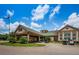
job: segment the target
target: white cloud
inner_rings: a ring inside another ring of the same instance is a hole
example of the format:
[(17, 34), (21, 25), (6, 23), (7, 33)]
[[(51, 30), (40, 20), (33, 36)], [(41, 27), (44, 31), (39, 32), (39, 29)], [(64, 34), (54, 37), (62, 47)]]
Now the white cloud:
[(5, 23), (1, 17), (0, 22), (0, 27), (2, 27), (6, 24)]
[(7, 24), (6, 23), (3, 18), (0, 18), (0, 34), (4, 33), (8, 33), (9, 31), (9, 25), (10, 27), (10, 32), (15, 31), (17, 27), (19, 24), (24, 26), (29, 27), (28, 25), (27, 25), (23, 22), (22, 21), (20, 22), (17, 21), (13, 23)]
[(57, 29), (59, 30), (61, 29), (65, 26), (67, 25), (63, 23), (64, 24)]
[(50, 19), (57, 13), (58, 13), (61, 7), (62, 6), (58, 5), (53, 9), (52, 8), (52, 12), (49, 16), (49, 20)]
[[(17, 21), (13, 23), (10, 23), (10, 31), (15, 31), (18, 26), (18, 25), (22, 25), (28, 27), (30, 26), (28, 26), (23, 22), (19, 22)], [(7, 26), (8, 30), (9, 28), (9, 23)]]
[(39, 5), (37, 8), (32, 10), (32, 20), (35, 21), (40, 20), (44, 18), (45, 14), (47, 14), (47, 13), (49, 10), (49, 5)]
[(78, 17), (76, 16), (78, 16), (76, 12), (72, 13), (68, 18), (69, 19), (73, 19)]
[(0, 30), (5, 29), (6, 28), (6, 24), (2, 18), (0, 18)]
[(71, 14), (66, 21), (63, 22), (63, 24), (60, 28), (60, 29), (66, 25), (69, 25), (79, 28), (79, 14), (78, 14), (75, 12)]
[(10, 27), (10, 31), (14, 31), (17, 27), (19, 24), (19, 22), (13, 22), (15, 23), (10, 23), (10, 25), (8, 23), (7, 27), (9, 30), (9, 25)]
[(8, 24), (6, 24), (4, 20), (1, 18), (0, 21), (0, 34), (3, 33), (8, 33), (9, 31), (9, 24), (10, 26), (10, 30), (11, 32), (15, 30), (19, 24), (27, 27), (30, 27), (28, 26), (23, 22), (20, 22), (16, 21), (16, 22)]
[(52, 29), (53, 31), (58, 29), (59, 28), (55, 27)]
[(53, 22), (53, 24), (57, 29), (59, 27), (58, 24), (57, 24)]
[(75, 12), (73, 13), (69, 16), (67, 21), (64, 21), (65, 24), (68, 24), (73, 26), (79, 28), (79, 15), (78, 17), (79, 14), (78, 14)]
[(23, 20), (29, 20), (29, 18), (27, 17), (22, 17)]
[(52, 25), (51, 30), (58, 30), (59, 25), (56, 23), (54, 22), (50, 24)]
[(6, 23), (5, 23), (3, 18), (0, 18), (0, 34), (5, 33), (7, 33), (7, 29), (8, 30), (6, 26)]
[(42, 27), (42, 25), (40, 24), (38, 24), (34, 22), (32, 22), (31, 25), (31, 27), (38, 28)]

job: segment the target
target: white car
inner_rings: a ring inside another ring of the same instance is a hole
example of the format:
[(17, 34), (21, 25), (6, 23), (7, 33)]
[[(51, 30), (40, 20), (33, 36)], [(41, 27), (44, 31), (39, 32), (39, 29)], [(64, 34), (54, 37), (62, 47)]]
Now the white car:
[(70, 45), (74, 45), (74, 41), (72, 40), (70, 40), (69, 43)]

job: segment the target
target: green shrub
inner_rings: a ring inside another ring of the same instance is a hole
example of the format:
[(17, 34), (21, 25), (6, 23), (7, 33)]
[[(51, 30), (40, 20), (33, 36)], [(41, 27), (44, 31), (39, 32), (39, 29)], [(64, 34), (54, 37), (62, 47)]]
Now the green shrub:
[(6, 34), (0, 34), (0, 40), (7, 40), (8, 35)]
[(11, 36), (9, 36), (7, 40), (9, 40), (9, 42), (14, 43), (16, 43), (16, 38)]
[(27, 38), (23, 37), (22, 36), (19, 40), (19, 41), (21, 44), (25, 44), (29, 42), (28, 41)]

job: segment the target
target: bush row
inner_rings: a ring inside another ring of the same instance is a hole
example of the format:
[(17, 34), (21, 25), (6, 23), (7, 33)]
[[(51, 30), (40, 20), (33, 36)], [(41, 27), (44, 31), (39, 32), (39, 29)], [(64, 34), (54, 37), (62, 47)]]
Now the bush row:
[(7, 40), (8, 36), (7, 34), (0, 34), (0, 40)]
[[(24, 44), (28, 43), (28, 41), (26, 37), (20, 37), (18, 41), (19, 43)], [(14, 37), (10, 36), (10, 38), (9, 36), (7, 40), (9, 40), (9, 42), (14, 43), (16, 43), (17, 40), (16, 37)]]

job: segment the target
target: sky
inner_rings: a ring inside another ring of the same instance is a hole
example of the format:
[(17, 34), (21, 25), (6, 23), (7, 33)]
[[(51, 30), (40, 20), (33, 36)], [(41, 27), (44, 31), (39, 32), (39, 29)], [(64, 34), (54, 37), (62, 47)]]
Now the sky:
[[(77, 4), (0, 4), (0, 33), (7, 33), (9, 32), (8, 28), (9, 30), (9, 20), (10, 22), (10, 28), (11, 30), (9, 31), (15, 31), (19, 24), (24, 26), (28, 27), (37, 31), (43, 30), (45, 29), (50, 31), (55, 30), (57, 30), (63, 27), (68, 24), (69, 25), (79, 28), (79, 5)], [(9, 16), (11, 18), (6, 18)]]

